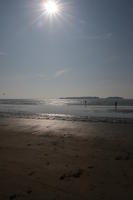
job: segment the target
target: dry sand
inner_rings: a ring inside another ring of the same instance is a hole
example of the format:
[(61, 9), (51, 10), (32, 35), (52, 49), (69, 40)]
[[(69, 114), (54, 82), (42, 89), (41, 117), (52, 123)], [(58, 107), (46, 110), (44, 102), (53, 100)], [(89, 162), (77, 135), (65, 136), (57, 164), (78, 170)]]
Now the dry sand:
[(78, 122), (55, 120), (9, 119), (1, 119), (0, 122), (0, 200), (17, 200), (73, 200), (113, 200), (117, 199), (126, 200), (133, 200), (133, 124), (120, 124), (98, 123)]

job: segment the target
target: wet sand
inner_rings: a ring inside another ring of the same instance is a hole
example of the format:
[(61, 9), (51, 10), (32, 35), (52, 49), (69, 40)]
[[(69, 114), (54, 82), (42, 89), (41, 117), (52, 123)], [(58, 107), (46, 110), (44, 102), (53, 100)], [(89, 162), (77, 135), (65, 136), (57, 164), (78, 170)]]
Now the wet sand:
[(71, 121), (51, 120), (16, 119), (1, 119), (0, 122), (0, 200), (12, 200), (16, 199), (25, 200), (86, 200), (104, 200), (102, 199), (113, 200), (117, 199), (126, 200), (124, 199), (133, 200), (133, 124), (122, 124), (78, 122)]

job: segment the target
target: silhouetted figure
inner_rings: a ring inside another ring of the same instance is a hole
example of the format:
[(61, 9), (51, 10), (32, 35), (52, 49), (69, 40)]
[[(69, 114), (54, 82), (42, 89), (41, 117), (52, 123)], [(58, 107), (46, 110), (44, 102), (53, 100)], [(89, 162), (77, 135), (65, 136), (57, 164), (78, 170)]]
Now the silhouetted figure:
[(85, 100), (84, 103), (85, 107), (87, 104), (87, 100)]
[(117, 111), (118, 103), (116, 100), (115, 105), (115, 111)]

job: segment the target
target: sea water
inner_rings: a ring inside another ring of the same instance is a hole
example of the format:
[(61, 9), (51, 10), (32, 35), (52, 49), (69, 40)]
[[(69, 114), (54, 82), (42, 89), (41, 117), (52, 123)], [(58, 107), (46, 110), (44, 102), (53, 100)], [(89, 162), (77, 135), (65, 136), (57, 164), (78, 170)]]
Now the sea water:
[(56, 119), (71, 120), (92, 121), (97, 122), (95, 121), (114, 122), (126, 122), (133, 123), (133, 106), (118, 106), (118, 110), (115, 110), (114, 105), (93, 105), (93, 101), (92, 104), (86, 105), (79, 99), (0, 99), (0, 118), (6, 117), (10, 117), (39, 119)]

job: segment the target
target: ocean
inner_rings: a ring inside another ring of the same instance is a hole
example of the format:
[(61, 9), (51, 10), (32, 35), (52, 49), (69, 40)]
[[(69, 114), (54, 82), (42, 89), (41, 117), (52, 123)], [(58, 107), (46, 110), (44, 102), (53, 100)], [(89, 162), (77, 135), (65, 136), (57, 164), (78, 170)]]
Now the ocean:
[(106, 122), (117, 123), (121, 122), (126, 123), (133, 123), (133, 105), (118, 105), (118, 107), (117, 111), (115, 110), (114, 105), (108, 105), (106, 102), (105, 105), (100, 105), (100, 103), (95, 105), (94, 104), (93, 100), (87, 105), (84, 104), (83, 100), (77, 98), (73, 99), (0, 99), (0, 118), (23, 118), (28, 119), (26, 118), (35, 119), (55, 119), (84, 121), (99, 122)]

